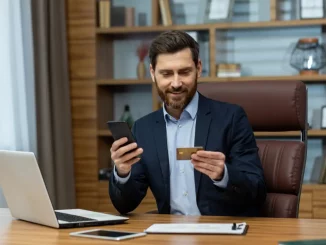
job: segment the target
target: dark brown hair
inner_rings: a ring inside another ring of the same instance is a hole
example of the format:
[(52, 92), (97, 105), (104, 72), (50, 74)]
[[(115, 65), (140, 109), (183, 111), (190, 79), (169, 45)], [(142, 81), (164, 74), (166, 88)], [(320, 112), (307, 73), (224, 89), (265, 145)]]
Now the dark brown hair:
[(197, 42), (188, 34), (183, 31), (173, 30), (171, 31), (167, 31), (162, 33), (155, 38), (152, 42), (149, 51), (149, 56), (151, 65), (155, 70), (157, 59), (158, 54), (170, 53), (174, 53), (182, 50), (186, 48), (190, 48), (192, 55), (193, 61), (197, 67), (198, 62), (199, 50), (199, 46)]

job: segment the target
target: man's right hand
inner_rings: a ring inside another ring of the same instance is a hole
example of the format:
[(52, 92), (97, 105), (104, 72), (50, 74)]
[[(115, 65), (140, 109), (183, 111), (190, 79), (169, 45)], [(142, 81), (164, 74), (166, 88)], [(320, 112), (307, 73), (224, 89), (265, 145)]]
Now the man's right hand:
[[(124, 177), (128, 176), (128, 175), (131, 170), (131, 166), (140, 160), (139, 155), (143, 153), (143, 149), (141, 148), (137, 148), (137, 144), (136, 143), (132, 143), (124, 146), (121, 146), (124, 144), (128, 141), (126, 137), (125, 137), (118, 140), (114, 141), (110, 150), (111, 154), (111, 158), (115, 164), (115, 166), (117, 173), (120, 177)], [(130, 152), (128, 153), (126, 155), (126, 152)]]

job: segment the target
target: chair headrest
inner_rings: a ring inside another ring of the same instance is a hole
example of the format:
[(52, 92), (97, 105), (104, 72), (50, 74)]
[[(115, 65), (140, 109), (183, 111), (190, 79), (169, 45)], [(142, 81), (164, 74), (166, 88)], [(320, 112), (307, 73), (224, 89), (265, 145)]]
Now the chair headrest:
[(248, 81), (244, 82), (232, 82), (198, 83), (198, 92), (211, 99), (241, 105), (247, 114), (250, 123), (254, 131), (288, 131), (305, 130), (307, 113), (306, 111), (307, 105), (307, 94), (306, 85), (300, 81)]

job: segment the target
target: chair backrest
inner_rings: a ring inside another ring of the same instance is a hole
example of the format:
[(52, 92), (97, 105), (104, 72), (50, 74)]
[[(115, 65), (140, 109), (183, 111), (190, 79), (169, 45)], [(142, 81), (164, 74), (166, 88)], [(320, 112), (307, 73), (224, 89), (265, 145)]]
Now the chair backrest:
[(198, 83), (198, 92), (207, 97), (216, 100), (237, 104), (243, 107), (247, 114), (249, 122), (255, 132), (266, 132), (299, 131), (302, 136), (296, 141), (292, 139), (257, 138), (257, 144), (259, 148), (259, 154), (264, 172), (267, 189), (267, 198), (262, 211), (262, 216), (267, 217), (289, 217), (294, 218), (298, 217), (300, 197), (306, 159), (307, 143), (307, 90), (305, 84), (299, 81), (249, 81), (245, 82)]

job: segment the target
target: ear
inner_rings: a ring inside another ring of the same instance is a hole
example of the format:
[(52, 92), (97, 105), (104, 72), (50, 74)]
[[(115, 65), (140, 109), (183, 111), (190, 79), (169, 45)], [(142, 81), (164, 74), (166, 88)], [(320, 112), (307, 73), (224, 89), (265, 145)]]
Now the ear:
[(153, 82), (155, 82), (154, 76), (155, 78), (154, 74), (155, 76), (155, 72), (153, 68), (152, 64), (150, 64), (150, 74)]
[(202, 71), (202, 62), (199, 58), (198, 60), (197, 69), (197, 77), (198, 79), (201, 75)]

